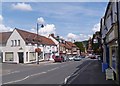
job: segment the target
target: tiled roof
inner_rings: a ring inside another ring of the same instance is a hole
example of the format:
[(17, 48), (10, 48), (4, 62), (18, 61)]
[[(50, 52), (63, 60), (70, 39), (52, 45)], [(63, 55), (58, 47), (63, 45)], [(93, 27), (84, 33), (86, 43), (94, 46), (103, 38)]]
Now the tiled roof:
[(1, 32), (0, 35), (0, 44), (6, 44), (6, 43), (12, 32)]
[(66, 42), (66, 46), (64, 46), (68, 49), (71, 49), (73, 47), (69, 45), (67, 41)]
[(66, 45), (62, 43), (60, 43), (60, 46), (65, 47)]
[(37, 43), (37, 41), (38, 39), (39, 44), (51, 45), (55, 45), (55, 43), (50, 39), (46, 37), (39, 35), (38, 34), (38, 38), (37, 38), (37, 34), (29, 32), (22, 30), (16, 28), (16, 29), (21, 36), (24, 40), (26, 43)]
[(67, 41), (68, 45), (72, 47), (76, 47), (76, 45), (74, 43)]

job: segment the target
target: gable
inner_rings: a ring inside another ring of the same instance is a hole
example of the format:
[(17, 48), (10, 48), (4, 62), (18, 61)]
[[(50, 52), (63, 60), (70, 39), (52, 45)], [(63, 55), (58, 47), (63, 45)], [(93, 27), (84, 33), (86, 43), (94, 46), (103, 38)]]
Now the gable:
[(16, 29), (14, 29), (14, 30), (10, 36), (7, 42), (6, 46), (11, 46), (12, 44), (12, 40), (15, 41), (16, 39), (16, 41), (20, 40), (20, 44), (25, 45), (25, 43), (23, 39), (19, 33), (18, 33)]
[(57, 45), (58, 44), (60, 43), (56, 40), (56, 39), (51, 36), (48, 37)]

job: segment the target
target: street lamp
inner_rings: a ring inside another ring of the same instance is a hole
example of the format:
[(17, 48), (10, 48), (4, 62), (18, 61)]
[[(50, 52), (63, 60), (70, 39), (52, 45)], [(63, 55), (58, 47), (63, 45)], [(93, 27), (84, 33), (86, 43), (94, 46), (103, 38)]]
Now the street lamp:
[(42, 29), (44, 26), (45, 25), (37, 23), (37, 53), (38, 53), (37, 56), (37, 64), (39, 64), (39, 53), (42, 51), (38, 50), (39, 49), (39, 45), (38, 47), (39, 44), (38, 43), (39, 35), (38, 37), (39, 33), (38, 35), (39, 26), (40, 24)]

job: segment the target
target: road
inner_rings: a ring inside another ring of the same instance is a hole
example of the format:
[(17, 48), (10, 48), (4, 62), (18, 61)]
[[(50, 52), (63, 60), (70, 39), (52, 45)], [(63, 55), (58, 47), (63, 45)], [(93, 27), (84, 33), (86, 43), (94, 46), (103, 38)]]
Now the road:
[(83, 59), (80, 61), (71, 61), (60, 63), (47, 63), (40, 65), (42, 64), (36, 65), (38, 64), (27, 65), (25, 64), (21, 66), (17, 64), (9, 64), (7, 65), (11, 65), (9, 66), (4, 65), (3, 68), (3, 70), (10, 69), (11, 66), (11, 68), (11, 72), (5, 73), (3, 73), (2, 79), (2, 83), (5, 84), (63, 84), (67, 79), (68, 78), (72, 75), (76, 73), (75, 72), (80, 68), (79, 66), (81, 66), (81, 71), (82, 70), (85, 68), (87, 68), (85, 67), (91, 63), (91, 61), (89, 60)]

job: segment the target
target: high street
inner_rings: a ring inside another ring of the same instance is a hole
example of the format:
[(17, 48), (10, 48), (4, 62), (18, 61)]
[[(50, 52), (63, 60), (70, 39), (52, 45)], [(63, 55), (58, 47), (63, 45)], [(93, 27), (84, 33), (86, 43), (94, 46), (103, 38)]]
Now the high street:
[[(85, 59), (84, 59), (80, 61), (72, 61), (60, 63), (52, 63), (54, 62), (49, 63), (39, 64), (40, 65), (34, 64), (28, 64), (26, 65), (22, 64), (21, 66), (21, 64), (3, 64), (3, 71), (4, 71), (5, 67), (10, 70), (8, 71), (12, 71), (11, 72), (5, 73), (3, 72), (2, 80), (2, 83), (5, 84), (63, 84), (65, 79), (66, 78), (71, 75), (78, 69), (77, 67), (81, 65), (83, 65), (83, 66), (89, 63), (91, 62), (89, 61), (85, 61)], [(9, 68), (7, 68), (7, 65), (9, 66)], [(9, 65), (11, 65), (10, 67)], [(84, 62), (84, 65), (83, 64)]]

